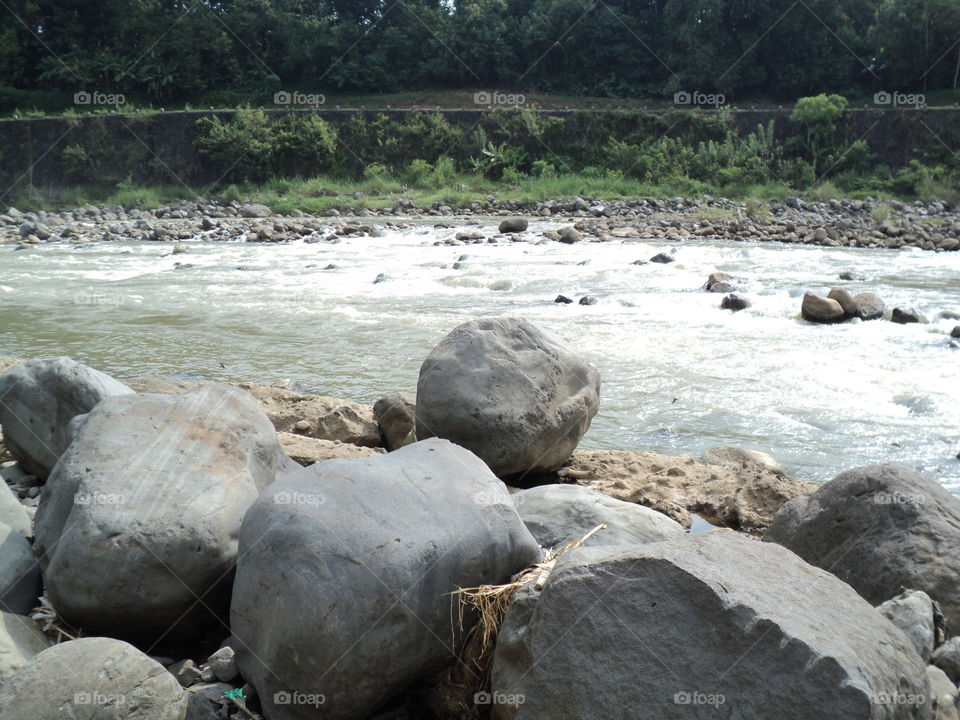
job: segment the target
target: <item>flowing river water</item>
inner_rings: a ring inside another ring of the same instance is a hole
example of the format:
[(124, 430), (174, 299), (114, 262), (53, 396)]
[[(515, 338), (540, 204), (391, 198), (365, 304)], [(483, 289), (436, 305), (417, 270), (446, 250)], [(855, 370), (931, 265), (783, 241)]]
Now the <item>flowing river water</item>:
[[(605, 243), (533, 244), (558, 223), (535, 221), (525, 235), (531, 242), (455, 246), (434, 244), (456, 232), (424, 223), (382, 235), (311, 244), (192, 243), (188, 254), (170, 255), (171, 243), (98, 243), (87, 246), (45, 245), (25, 252), (0, 247), (0, 355), (22, 357), (68, 355), (117, 376), (155, 373), (214, 380), (293, 381), (310, 390), (367, 403), (392, 390), (415, 390), (419, 366), (435, 343), (460, 322), (484, 315), (521, 315), (566, 337), (600, 368), (603, 381), (600, 411), (580, 447), (638, 449), (695, 455), (716, 444), (731, 444), (770, 452), (795, 476), (824, 482), (846, 468), (873, 462), (897, 461), (929, 472), (960, 493), (960, 349), (948, 347), (949, 331), (960, 322), (939, 317), (940, 311), (960, 311), (960, 254), (715, 241), (625, 240)], [(884, 321), (816, 327), (797, 318), (804, 290), (825, 292), (832, 286), (878, 293), (890, 306), (913, 306), (927, 315), (930, 325), (899, 325)], [(700, 288), (713, 271), (728, 272), (753, 302), (752, 308), (736, 314), (719, 308), (720, 297)], [(600, 301), (592, 306), (554, 304), (559, 292), (575, 299), (589, 293)], [(631, 264), (676, 247), (675, 264)], [(845, 269), (863, 274), (865, 281), (843, 282), (836, 279)]]

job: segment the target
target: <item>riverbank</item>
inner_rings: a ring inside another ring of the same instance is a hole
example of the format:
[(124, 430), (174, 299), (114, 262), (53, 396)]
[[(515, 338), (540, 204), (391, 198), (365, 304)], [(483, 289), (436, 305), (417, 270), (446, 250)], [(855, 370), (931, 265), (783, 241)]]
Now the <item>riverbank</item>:
[[(642, 198), (612, 201), (578, 196), (571, 200), (530, 201), (489, 197), (453, 206), (439, 199), (423, 205), (412, 195), (373, 197), (382, 207), (370, 207), (368, 197), (358, 192), (351, 203), (310, 214), (296, 207), (279, 212), (265, 204), (200, 198), (150, 209), (126, 207), (122, 205), (88, 206), (71, 210), (24, 212), (11, 208), (0, 216), (0, 244), (12, 244), (23, 250), (42, 243), (66, 242), (80, 244), (103, 241), (175, 241), (318, 242), (346, 235), (359, 236), (377, 233), (380, 221), (387, 227), (404, 227), (409, 223), (435, 219), (440, 226), (447, 221), (452, 229), (458, 220), (479, 227), (475, 230), (452, 232), (447, 244), (518, 241), (526, 227), (515, 230), (503, 229), (489, 218), (516, 216), (570, 222), (576, 232), (543, 234), (543, 239), (565, 242), (596, 241), (630, 238), (661, 238), (678, 241), (695, 238), (710, 238), (822, 245), (829, 247), (901, 248), (912, 247), (934, 251), (960, 250), (960, 210), (944, 202), (832, 199), (822, 202), (787, 196), (782, 202), (737, 201), (723, 198)], [(346, 218), (372, 218), (373, 223)]]

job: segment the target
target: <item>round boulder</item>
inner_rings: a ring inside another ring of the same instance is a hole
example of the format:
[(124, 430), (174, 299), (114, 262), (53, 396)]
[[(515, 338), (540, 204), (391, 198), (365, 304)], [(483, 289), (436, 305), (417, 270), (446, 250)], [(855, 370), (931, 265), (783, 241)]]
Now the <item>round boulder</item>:
[(45, 585), (51, 602), (69, 623), (92, 633), (147, 640), (165, 637), (171, 640), (217, 620), (217, 611), (226, 609), (232, 569), (236, 559), (241, 519), (262, 490), (274, 480), (282, 457), (275, 430), (252, 397), (238, 388), (210, 383), (176, 396), (139, 394), (107, 399), (78, 421), (78, 433), (46, 485), (36, 519), (36, 549), (44, 568)]
[(29, 360), (10, 368), (0, 376), (0, 424), (7, 449), (26, 472), (42, 477), (47, 476), (69, 443), (68, 426), (73, 417), (89, 412), (102, 400), (108, 397), (133, 393), (127, 386), (105, 374), (66, 357), (48, 359)]
[(923, 316), (920, 312), (913, 308), (907, 308), (895, 307), (892, 312), (891, 321), (898, 324), (912, 324), (924, 322)]
[(846, 582), (872, 603), (882, 603), (899, 594), (902, 588), (921, 590), (940, 604), (949, 627), (960, 627), (960, 512), (960, 499), (932, 479), (902, 465), (886, 464), (865, 466), (842, 473), (809, 495), (800, 496), (789, 501), (776, 514), (763, 540), (787, 547), (811, 564), (827, 569)]
[(62, 643), (44, 650), (16, 672), (0, 689), (0, 716), (7, 720), (34, 720), (60, 718), (93, 718), (106, 720), (185, 720), (189, 699), (172, 674), (161, 665), (126, 642), (104, 637), (89, 637)]
[(512, 497), (522, 520), (541, 546), (548, 548), (558, 548), (582, 537), (598, 525), (605, 524), (606, 528), (593, 535), (588, 542), (590, 547), (613, 545), (635, 545), (673, 539), (684, 536), (685, 532), (681, 525), (663, 514), (644, 506), (615, 499), (596, 491), (576, 485), (549, 484), (514, 493)]
[(417, 438), (441, 436), (473, 451), (500, 477), (533, 471), (552, 471), (562, 466), (576, 447), (599, 408), (600, 372), (564, 341), (521, 318), (500, 317), (475, 320), (458, 326), (435, 347), (421, 366), (417, 392)]
[(853, 296), (853, 301), (856, 307), (856, 316), (865, 321), (880, 319), (884, 316), (886, 309), (885, 303), (874, 293), (865, 292)]
[(504, 219), (500, 223), (498, 229), (500, 233), (513, 233), (525, 231), (528, 226), (528, 222), (526, 218), (520, 217), (512, 217)]
[(825, 324), (842, 322), (845, 318), (844, 309), (836, 299), (825, 298), (810, 292), (806, 292), (803, 298), (801, 309), (802, 318), (809, 322)]

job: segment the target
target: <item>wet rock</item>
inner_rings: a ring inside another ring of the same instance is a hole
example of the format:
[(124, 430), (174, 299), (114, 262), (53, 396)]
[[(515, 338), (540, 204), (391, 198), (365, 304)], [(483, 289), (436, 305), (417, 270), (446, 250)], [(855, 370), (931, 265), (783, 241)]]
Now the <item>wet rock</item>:
[(803, 298), (801, 309), (802, 318), (809, 322), (825, 324), (841, 322), (845, 319), (844, 311), (840, 303), (833, 299), (822, 297), (808, 291)]
[(568, 226), (561, 229), (559, 233), (559, 242), (567, 244), (573, 244), (582, 240), (582, 235), (574, 226)]
[(557, 470), (569, 457), (598, 410), (600, 381), (599, 371), (563, 340), (520, 318), (504, 317), (475, 320), (458, 326), (432, 350), (421, 367), (417, 393), (417, 438), (441, 436), (469, 449), (485, 461), (498, 476), (542, 470)]
[(844, 289), (840, 288), (833, 288), (829, 293), (827, 297), (837, 302), (841, 307), (843, 311), (845, 319), (849, 319), (857, 316), (859, 308), (852, 295)]
[(589, 306), (597, 304), (600, 301), (594, 296), (584, 296), (579, 299), (579, 305)]
[(395, 450), (410, 444), (416, 441), (416, 398), (412, 394), (396, 392), (377, 400), (373, 407), (373, 416), (379, 428), (383, 444), (388, 450)]
[[(692, 717), (885, 718), (927, 717), (925, 709), (915, 710), (928, 691), (927, 670), (904, 636), (847, 585), (785, 550), (729, 531), (717, 530), (694, 537), (633, 547), (580, 547), (561, 558), (540, 593), (530, 590), (515, 595), (498, 637), (491, 676), (491, 693), (502, 700), (493, 706), (499, 720), (598, 720), (617, 717), (684, 718)], [(914, 697), (913, 707), (881, 701), (893, 692)]]
[(958, 325), (953, 328), (950, 334), (951, 338), (960, 339), (960, 325)]
[(681, 525), (660, 512), (632, 503), (621, 501), (582, 486), (565, 484), (548, 484), (514, 493), (512, 497), (523, 521), (539, 544), (545, 548), (559, 548), (582, 537), (599, 525), (605, 524), (606, 528), (595, 534), (589, 541), (589, 547), (613, 545), (635, 545), (683, 537), (685, 531)]
[(216, 611), (225, 609), (241, 520), (247, 508), (276, 476), (282, 456), (273, 427), (252, 398), (240, 389), (208, 383), (180, 395), (134, 394), (108, 398), (75, 423), (75, 437), (47, 484), (36, 516), (35, 547), (43, 568), (44, 582), (50, 602), (70, 624), (90, 632), (152, 641), (162, 637), (171, 641), (188, 636), (217, 620)]
[(661, 252), (657, 254), (650, 258), (650, 262), (655, 263), (666, 264), (675, 262), (675, 258), (670, 254)]
[(728, 294), (721, 301), (720, 308), (735, 311), (740, 311), (748, 308), (751, 306), (751, 302), (746, 298), (738, 294)]
[(0, 688), (17, 670), (25, 665), (41, 652), (51, 645), (51, 641), (42, 633), (37, 625), (29, 617), (2, 611), (0, 615)]
[(857, 294), (852, 298), (856, 308), (856, 316), (865, 321), (880, 319), (884, 316), (886, 309), (884, 302), (874, 293), (865, 292)]
[(391, 278), (385, 273), (379, 273), (375, 279), (373, 284), (379, 284), (387, 281)]
[(906, 591), (878, 606), (877, 610), (886, 617), (908, 637), (925, 663), (928, 661), (935, 645), (936, 633), (934, 603), (924, 591)]
[(498, 229), (500, 233), (513, 233), (525, 231), (528, 226), (528, 222), (526, 218), (520, 217), (512, 217), (504, 219), (500, 223)]
[(560, 304), (572, 304), (574, 301), (570, 298), (561, 294), (555, 298), (554, 302)]
[(39, 604), (38, 598), (41, 593), (41, 573), (30, 543), (19, 533), (4, 524), (0, 524), (0, 611), (15, 614), (27, 614)]
[(863, 281), (865, 278), (863, 274), (857, 272), (851, 271), (844, 271), (838, 274), (839, 279), (847, 281)]
[(74, 417), (88, 412), (102, 400), (108, 397), (133, 393), (128, 387), (107, 375), (66, 357), (49, 359), (29, 360), (10, 368), (0, 376), (0, 424), (7, 449), (26, 472), (46, 478), (68, 445), (68, 425)]
[(897, 595), (904, 588), (922, 590), (941, 606), (949, 627), (960, 627), (960, 596), (955, 591), (960, 585), (960, 500), (932, 479), (902, 465), (887, 464), (866, 466), (842, 473), (809, 495), (796, 498), (781, 507), (763, 539), (783, 545), (818, 567), (828, 568), (872, 603), (881, 603)]
[(892, 312), (891, 319), (892, 322), (900, 324), (910, 324), (923, 322), (923, 317), (921, 313), (913, 308), (905, 308), (895, 307)]
[(22, 667), (0, 689), (0, 715), (6, 720), (34, 720), (64, 717), (116, 720), (146, 719), (155, 720), (185, 720), (188, 698), (173, 676), (161, 665), (125, 642), (104, 637), (90, 637), (61, 643), (43, 651)]
[(725, 294), (734, 292), (733, 277), (723, 272), (715, 272), (710, 275), (704, 287), (708, 292), (721, 293)]
[(231, 613), (237, 660), (242, 676), (256, 687), (267, 718), (285, 720), (305, 717), (303, 707), (278, 702), (279, 693), (322, 696), (324, 718), (364, 718), (415, 681), (436, 674), (453, 662), (450, 648), (460, 646), (460, 631), (451, 594), (457, 588), (502, 582), (540, 557), (539, 549), (518, 516), (505, 486), (473, 454), (448, 442), (430, 438), (377, 458), (323, 462), (289, 475), (271, 486), (244, 517)]

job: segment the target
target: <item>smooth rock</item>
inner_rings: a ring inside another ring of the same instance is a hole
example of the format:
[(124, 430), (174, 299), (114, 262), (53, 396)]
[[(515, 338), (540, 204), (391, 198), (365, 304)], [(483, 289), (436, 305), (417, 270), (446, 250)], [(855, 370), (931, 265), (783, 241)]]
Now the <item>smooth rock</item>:
[(574, 301), (570, 298), (561, 294), (555, 298), (554, 303), (563, 304), (572, 304)]
[(154, 641), (160, 637), (173, 641), (217, 620), (217, 612), (227, 604), (231, 569), (235, 563), (241, 518), (262, 490), (275, 479), (282, 457), (273, 426), (248, 394), (231, 386), (206, 384), (179, 395), (140, 394), (109, 398), (74, 423), (77, 435), (45, 487), (36, 519), (36, 551), (42, 562), (47, 593), (53, 605), (68, 622), (89, 632)]
[(657, 254), (650, 258), (650, 262), (655, 263), (666, 264), (675, 262), (675, 258), (671, 254), (661, 252)]
[[(364, 718), (415, 681), (433, 676), (452, 663), (460, 640), (454, 589), (502, 582), (540, 557), (538, 546), (521, 521), (505, 487), (476, 456), (446, 441), (430, 438), (375, 459), (325, 461), (287, 476), (268, 488), (245, 516), (231, 610), (231, 623), (240, 674), (255, 686), (269, 720)], [(301, 698), (301, 703), (283, 703), (285, 698)]]
[(41, 652), (0, 687), (0, 716), (5, 720), (44, 720), (58, 718), (69, 718), (97, 720), (185, 720), (189, 700), (173, 676), (161, 665), (125, 642), (105, 637), (89, 637), (58, 644)]
[(408, 393), (395, 392), (377, 400), (373, 407), (373, 417), (379, 428), (383, 445), (389, 450), (395, 450), (410, 444), (416, 441), (416, 397)]
[(0, 611), (17, 614), (27, 614), (40, 603), (38, 599), (41, 593), (41, 573), (31, 545), (23, 535), (4, 524), (0, 523)]
[(849, 587), (826, 572), (805, 563), (789, 551), (724, 529), (688, 538), (634, 547), (581, 547), (562, 557), (540, 593), (531, 590), (515, 594), (498, 637), (491, 677), (494, 717), (503, 720), (598, 720), (647, 717), (662, 720), (720, 717), (811, 720), (823, 718), (930, 718), (925, 702), (929, 687), (925, 667), (906, 638)]
[(37, 625), (29, 617), (2, 611), (0, 615), (0, 688), (21, 667), (25, 665), (37, 655), (51, 645), (51, 641), (42, 633)]
[(559, 242), (567, 244), (573, 244), (582, 240), (582, 235), (575, 227), (571, 226), (563, 227), (559, 232)]
[(26, 472), (46, 478), (68, 445), (67, 426), (74, 417), (88, 412), (102, 400), (108, 397), (133, 393), (128, 387), (107, 375), (66, 357), (28, 361), (10, 368), (0, 376), (0, 424), (7, 449)]
[(599, 407), (600, 376), (598, 370), (564, 341), (521, 318), (502, 317), (476, 320), (459, 325), (433, 349), (421, 366), (417, 392), (417, 438), (441, 436), (467, 448), (485, 461), (498, 476), (557, 469), (570, 457)]
[(865, 321), (880, 319), (884, 316), (886, 309), (885, 303), (879, 297), (873, 293), (865, 292), (853, 296), (853, 301), (856, 307), (856, 316)]
[(913, 308), (905, 308), (895, 307), (892, 312), (891, 319), (892, 322), (900, 324), (910, 324), (923, 322), (923, 317), (921, 313)]
[(749, 308), (751, 304), (750, 300), (738, 294), (728, 294), (721, 301), (720, 308), (737, 312)]
[(936, 629), (933, 602), (924, 591), (906, 591), (878, 606), (877, 610), (886, 617), (910, 639), (922, 659), (927, 663), (934, 648), (936, 636)]
[(956, 339), (960, 339), (960, 325), (958, 325), (953, 328), (950, 334), (951, 337)]
[(505, 219), (500, 222), (498, 229), (500, 233), (512, 233), (525, 231), (528, 226), (528, 222), (526, 218), (520, 217), (513, 217)]
[(901, 587), (922, 590), (941, 606), (949, 627), (960, 627), (960, 595), (955, 591), (960, 585), (960, 498), (950, 493), (934, 480), (902, 465), (887, 464), (865, 466), (842, 473), (809, 495), (797, 497), (784, 505), (776, 515), (763, 539), (786, 546), (812, 564), (827, 569), (849, 584), (871, 603), (879, 604), (899, 594)]
[(585, 306), (591, 306), (596, 304), (600, 301), (594, 296), (584, 296), (579, 299), (579, 304)]
[(828, 298), (836, 301), (843, 309), (844, 317), (848, 319), (857, 316), (859, 308), (852, 295), (847, 290), (840, 288), (832, 288), (828, 295)]
[(524, 523), (541, 546), (547, 548), (558, 548), (582, 537), (601, 524), (608, 526), (590, 538), (587, 545), (591, 547), (613, 545), (635, 545), (673, 539), (684, 536), (684, 530), (681, 525), (663, 514), (637, 504), (621, 501), (582, 486), (563, 484), (549, 484), (517, 492), (511, 495)]
[(808, 322), (819, 323), (836, 323), (845, 320), (845, 313), (840, 303), (833, 299), (822, 297), (808, 291), (803, 298), (801, 309), (802, 318)]

